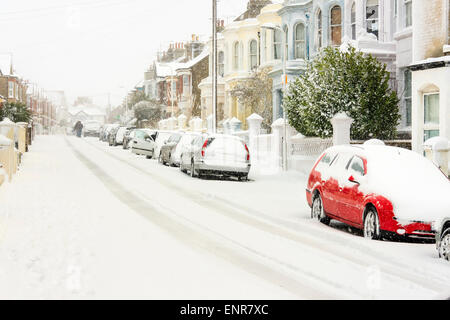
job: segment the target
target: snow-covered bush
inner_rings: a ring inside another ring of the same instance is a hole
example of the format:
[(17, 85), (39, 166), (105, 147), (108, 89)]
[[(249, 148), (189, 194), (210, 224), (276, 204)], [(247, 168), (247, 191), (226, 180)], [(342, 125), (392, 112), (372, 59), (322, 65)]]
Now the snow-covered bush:
[(351, 47), (344, 51), (330, 47), (324, 49), (317, 58), (309, 62), (305, 73), (296, 79), (290, 86), (284, 100), (290, 124), (299, 132), (306, 136), (331, 137), (333, 133), (331, 119), (336, 113), (345, 112), (354, 119), (351, 134), (353, 139), (364, 140), (374, 138), (385, 140), (395, 138), (397, 125), (400, 119), (396, 92), (391, 90), (389, 86), (390, 74), (386, 69), (386, 65), (381, 63), (372, 56), (364, 54)]

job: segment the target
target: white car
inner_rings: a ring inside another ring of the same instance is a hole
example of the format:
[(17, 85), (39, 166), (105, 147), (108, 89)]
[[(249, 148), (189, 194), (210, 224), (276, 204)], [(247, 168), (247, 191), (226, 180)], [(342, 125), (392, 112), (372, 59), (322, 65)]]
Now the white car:
[(156, 138), (155, 140), (156, 146), (155, 148), (153, 157), (156, 159), (158, 159), (160, 155), (161, 148), (171, 136), (171, 135), (176, 132), (170, 131), (157, 131), (156, 134)]
[(101, 123), (98, 121), (92, 120), (88, 120), (86, 121), (85, 121), (83, 130), (84, 132), (84, 136), (89, 136), (98, 137), (100, 133)]
[(137, 129), (134, 134), (134, 138), (130, 141), (131, 152), (138, 155), (145, 155), (149, 159), (153, 158), (155, 153), (156, 144), (155, 142), (156, 132), (152, 130), (146, 129)]
[(172, 154), (172, 162), (174, 166), (179, 166), (180, 164), (181, 159), (181, 155), (191, 144), (194, 139), (202, 135), (201, 133), (191, 132), (185, 132), (175, 148), (174, 152)]
[(213, 176), (220, 176), (229, 177), (234, 176), (243, 181), (247, 181), (251, 166), (249, 149), (243, 140), (235, 136), (219, 134), (206, 136), (202, 135), (195, 138), (190, 145), (181, 155), (180, 170), (185, 173), (189, 171), (192, 177)]
[(128, 128), (126, 127), (120, 127), (117, 132), (116, 135), (115, 140), (115, 144), (118, 145), (122, 145), (124, 141), (124, 137), (126, 132)]

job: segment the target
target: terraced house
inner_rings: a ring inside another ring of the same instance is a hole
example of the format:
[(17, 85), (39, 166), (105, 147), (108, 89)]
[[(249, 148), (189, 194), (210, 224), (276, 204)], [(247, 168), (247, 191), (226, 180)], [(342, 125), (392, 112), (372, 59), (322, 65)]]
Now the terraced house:
[[(399, 129), (409, 135), (411, 130), (411, 74), (408, 68), (412, 61), (412, 0), (286, 0), (278, 13), (281, 18), (281, 28), (274, 37), (277, 41), (274, 45), (279, 46), (286, 43), (287, 55), (287, 70), (288, 82), (293, 80), (305, 71), (307, 61), (314, 58), (322, 48), (328, 46), (339, 47), (344, 43), (349, 44), (363, 52), (372, 54), (380, 61), (386, 64), (388, 70), (391, 74), (391, 87), (398, 92), (401, 102), (402, 121)], [(282, 66), (280, 62), (271, 73), (274, 83), (273, 93), (274, 113), (274, 118), (282, 117), (283, 113), (282, 102)], [(286, 42), (282, 41), (285, 36)]]
[(26, 103), (27, 99), (26, 100), (27, 87), (26, 83), (22, 79), (15, 71), (13, 67), (12, 58), (11, 54), (0, 54), (0, 96), (4, 96), (3, 100), (9, 102), (19, 102)]

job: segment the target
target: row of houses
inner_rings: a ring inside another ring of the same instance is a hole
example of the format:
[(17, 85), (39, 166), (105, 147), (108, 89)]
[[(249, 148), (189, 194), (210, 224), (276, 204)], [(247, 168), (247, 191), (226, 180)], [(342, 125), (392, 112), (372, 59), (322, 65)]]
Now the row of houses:
[[(315, 58), (322, 48), (328, 46), (339, 47), (344, 44), (349, 44), (363, 52), (372, 55), (385, 64), (391, 75), (391, 86), (398, 94), (402, 118), (398, 128), (401, 136), (412, 140), (413, 150), (421, 151), (424, 140), (439, 135), (450, 138), (450, 59), (449, 55), (450, 23), (450, 0), (286, 0), (281, 4), (273, 4), (267, 0), (249, 0), (246, 11), (226, 26), (222, 21), (218, 21), (218, 109), (219, 121), (237, 117), (247, 129), (246, 119), (252, 112), (252, 106), (244, 106), (232, 93), (236, 85), (244, 83), (253, 77), (256, 70), (266, 69), (272, 81), (272, 109), (273, 121), (283, 116), (283, 77), (282, 60), (286, 60), (288, 83), (304, 72), (308, 61)], [(166, 52), (161, 53), (146, 73), (141, 88), (147, 96), (159, 101), (164, 107), (168, 117), (184, 114), (188, 119), (197, 115), (205, 121), (212, 113), (212, 40), (201, 41), (194, 35), (190, 42), (173, 44)]]
[(47, 92), (36, 84), (22, 78), (16, 71), (13, 64), (13, 58), (12, 54), (8, 53), (6, 54), (0, 54), (0, 108), (6, 103), (19, 103), (26, 104), (32, 113), (33, 115), (33, 121), (35, 125), (47, 130), (57, 124), (57, 107), (58, 105), (50, 98), (51, 92)]

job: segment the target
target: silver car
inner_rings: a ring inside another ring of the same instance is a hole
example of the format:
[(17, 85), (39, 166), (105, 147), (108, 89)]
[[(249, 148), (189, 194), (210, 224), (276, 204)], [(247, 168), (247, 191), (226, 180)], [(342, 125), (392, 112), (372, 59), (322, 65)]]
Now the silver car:
[(156, 144), (154, 152), (154, 157), (155, 159), (159, 159), (161, 148), (175, 132), (171, 131), (165, 131), (158, 130), (156, 133), (155, 139), (154, 139)]
[(180, 170), (185, 173), (189, 172), (192, 177), (200, 177), (210, 175), (218, 175), (228, 177), (234, 176), (241, 180), (247, 180), (251, 166), (250, 161), (250, 153), (244, 141), (236, 136), (216, 134), (208, 136), (203, 135), (194, 139), (189, 147), (184, 150), (181, 156), (180, 165)]
[(131, 148), (131, 152), (138, 155), (145, 155), (149, 159), (153, 158), (156, 146), (155, 140), (156, 132), (151, 130), (145, 129), (138, 129), (134, 131), (134, 136), (130, 143)]
[(201, 133), (191, 132), (187, 132), (182, 135), (182, 136), (171, 155), (171, 161), (174, 166), (180, 166), (181, 159), (181, 155), (186, 149), (190, 147), (194, 139), (203, 135)]

